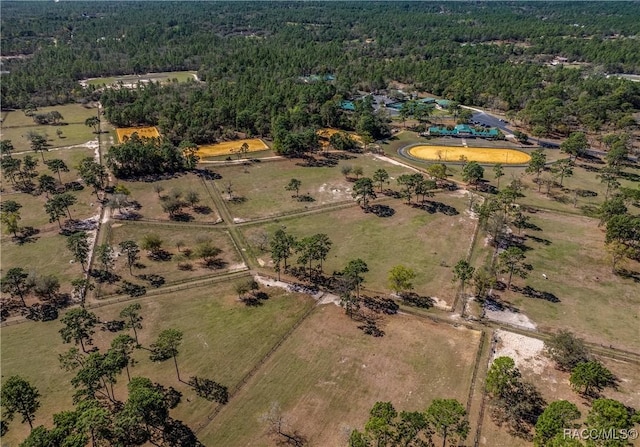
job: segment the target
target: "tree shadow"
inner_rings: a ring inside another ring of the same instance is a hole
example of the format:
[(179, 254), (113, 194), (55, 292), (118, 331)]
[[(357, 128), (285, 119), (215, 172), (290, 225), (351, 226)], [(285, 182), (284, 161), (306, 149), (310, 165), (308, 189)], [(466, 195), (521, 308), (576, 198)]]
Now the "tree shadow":
[(550, 245), (551, 245), (552, 242), (550, 240), (534, 236), (530, 235), (526, 235), (526, 238), (533, 240), (534, 242), (541, 243), (547, 246)]
[(155, 251), (148, 254), (148, 258), (154, 261), (169, 261), (172, 259), (173, 255), (167, 251), (163, 249), (160, 249)]
[(516, 292), (521, 293), (525, 296), (531, 298), (540, 299), (554, 303), (558, 303), (562, 301), (554, 294), (550, 292), (537, 290), (530, 286), (526, 286), (523, 288), (516, 286), (512, 284), (510, 289)]
[(302, 194), (304, 195), (299, 195), (297, 196), (297, 200), (300, 202), (314, 202), (315, 200), (314, 198), (307, 194)]
[(194, 206), (193, 209), (195, 213), (203, 215), (208, 215), (212, 213), (212, 209), (208, 206)]
[(395, 210), (389, 206), (385, 205), (376, 204), (369, 207), (365, 212), (372, 213), (378, 217), (384, 218), (391, 217), (395, 214)]
[(428, 309), (434, 306), (435, 302), (431, 297), (423, 296), (419, 295), (414, 292), (408, 292), (400, 295), (402, 302), (407, 305), (420, 308)]
[(92, 269), (89, 273), (91, 277), (95, 278), (96, 282), (103, 283), (113, 284), (120, 281), (121, 277), (114, 273), (106, 270), (98, 269)]
[(635, 271), (627, 269), (617, 269), (616, 274), (624, 278), (628, 279), (632, 279), (635, 283), (640, 283), (640, 272)]
[(178, 212), (180, 213), (176, 213), (171, 216), (170, 215), (170, 220), (180, 222), (190, 222), (194, 220), (194, 218), (191, 214), (184, 212)]
[(18, 245), (22, 245), (26, 243), (32, 243), (38, 240), (40, 238), (34, 236), (39, 234), (40, 230), (30, 226), (22, 227), (17, 235), (12, 238)]
[(456, 208), (437, 201), (426, 200), (421, 203), (412, 203), (411, 206), (415, 208), (422, 209), (430, 214), (434, 214), (437, 212), (450, 216), (454, 216), (459, 214)]
[(195, 169), (193, 172), (198, 176), (204, 179), (209, 180), (216, 180), (223, 179), (221, 175), (215, 172), (211, 171), (207, 169)]
[(139, 213), (134, 211), (127, 211), (125, 212), (120, 213), (113, 218), (120, 220), (136, 221), (140, 220), (143, 216)]
[(201, 264), (202, 264), (203, 267), (208, 269), (217, 270), (225, 268), (228, 264), (227, 262), (219, 258), (214, 258), (216, 259), (211, 259), (203, 260)]

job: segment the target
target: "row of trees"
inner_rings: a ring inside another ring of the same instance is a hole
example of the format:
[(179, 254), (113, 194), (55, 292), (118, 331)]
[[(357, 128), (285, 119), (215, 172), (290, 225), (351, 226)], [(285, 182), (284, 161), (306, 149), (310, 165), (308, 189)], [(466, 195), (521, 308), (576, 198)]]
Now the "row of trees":
[(370, 411), (370, 416), (364, 427), (364, 431), (353, 430), (350, 435), (348, 447), (388, 447), (436, 445), (434, 441), (442, 441), (442, 447), (448, 445), (459, 445), (467, 438), (469, 431), (469, 424), (464, 406), (454, 399), (434, 399), (425, 411), (403, 411), (399, 413), (390, 402), (376, 402)]

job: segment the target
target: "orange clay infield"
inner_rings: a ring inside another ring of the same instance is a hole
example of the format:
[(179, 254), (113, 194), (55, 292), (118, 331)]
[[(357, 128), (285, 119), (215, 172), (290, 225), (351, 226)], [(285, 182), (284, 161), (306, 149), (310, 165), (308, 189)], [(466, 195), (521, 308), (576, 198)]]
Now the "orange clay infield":
[(144, 138), (156, 138), (160, 137), (160, 133), (156, 127), (132, 127), (130, 128), (117, 128), (116, 131), (119, 143), (123, 143), (135, 133), (137, 133), (139, 137)]
[(207, 145), (202, 145), (198, 147), (198, 155), (202, 157), (207, 157), (236, 154), (244, 143), (248, 144), (248, 152), (253, 152), (266, 150), (270, 149), (262, 139), (242, 139), (240, 140), (228, 141)]
[(416, 158), (432, 161), (451, 162), (456, 162), (464, 160), (469, 161), (475, 161), (481, 163), (523, 164), (528, 163), (531, 158), (528, 154), (514, 149), (496, 148), (463, 147), (441, 146), (417, 145), (412, 147), (407, 150), (408, 154)]

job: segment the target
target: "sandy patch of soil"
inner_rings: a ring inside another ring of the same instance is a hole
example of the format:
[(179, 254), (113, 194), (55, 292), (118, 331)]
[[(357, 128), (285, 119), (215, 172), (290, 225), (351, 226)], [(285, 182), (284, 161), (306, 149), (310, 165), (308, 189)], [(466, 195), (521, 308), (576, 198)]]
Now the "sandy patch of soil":
[(494, 334), (494, 340), (498, 340), (493, 347), (492, 360), (498, 357), (505, 356), (511, 357), (514, 360), (517, 367), (522, 370), (527, 369), (531, 370), (536, 374), (541, 374), (550, 364), (550, 360), (543, 355), (544, 345), (542, 340), (502, 330), (497, 330)]
[(521, 313), (514, 312), (507, 309), (499, 310), (485, 309), (485, 317), (491, 320), (528, 329), (536, 329), (537, 325), (525, 315)]

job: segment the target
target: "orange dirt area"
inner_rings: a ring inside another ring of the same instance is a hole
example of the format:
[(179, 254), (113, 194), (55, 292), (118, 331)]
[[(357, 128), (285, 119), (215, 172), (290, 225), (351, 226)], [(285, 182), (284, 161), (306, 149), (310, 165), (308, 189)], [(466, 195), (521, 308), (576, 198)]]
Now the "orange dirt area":
[(254, 152), (268, 150), (269, 146), (261, 139), (242, 139), (238, 140), (228, 141), (207, 145), (198, 146), (199, 149), (198, 154), (202, 157), (209, 157), (225, 155), (230, 155), (238, 153), (241, 147), (245, 142), (248, 146), (248, 152)]
[(140, 138), (156, 138), (160, 137), (160, 133), (156, 127), (133, 127), (129, 128), (117, 128), (116, 131), (119, 143), (123, 143), (128, 139), (136, 132)]
[(409, 148), (407, 153), (416, 158), (432, 161), (448, 162), (469, 161), (475, 161), (481, 163), (523, 164), (529, 163), (531, 157), (524, 152), (513, 149), (501, 148), (458, 147), (444, 146), (419, 145)]
[(363, 144), (362, 138), (358, 135), (344, 131), (339, 129), (329, 128), (323, 128), (316, 131), (317, 134), (321, 141), (320, 142), (323, 147), (329, 145), (329, 140), (334, 134), (339, 133), (344, 133), (348, 135), (359, 144)]

